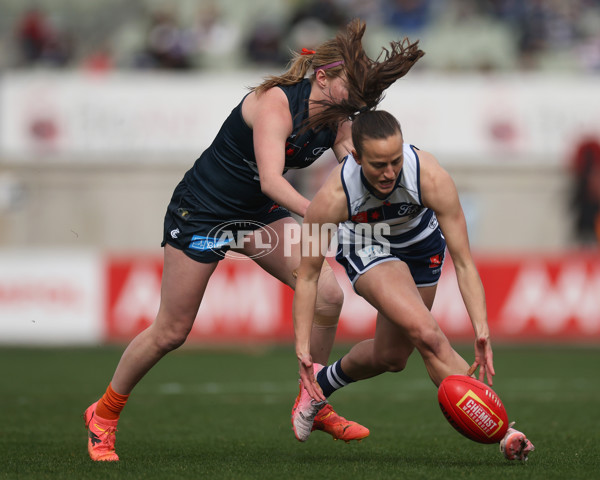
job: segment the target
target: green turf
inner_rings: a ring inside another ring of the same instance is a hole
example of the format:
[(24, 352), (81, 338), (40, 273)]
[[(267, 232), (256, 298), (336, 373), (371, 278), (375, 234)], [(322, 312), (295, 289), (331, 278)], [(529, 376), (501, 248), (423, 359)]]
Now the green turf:
[[(598, 379), (600, 348), (495, 347), (496, 388), (506, 406), (511, 420), (515, 419), (537, 447), (526, 464), (505, 461), (494, 445), (479, 445), (464, 438), (451, 428), (438, 409), (435, 389), (428, 379), (419, 356), (414, 355), (405, 371), (354, 384), (330, 397), (338, 412), (370, 427), (372, 436), (360, 443), (333, 442), (328, 435), (316, 431), (304, 445), (295, 441), (289, 421), (290, 409), (297, 390), (296, 365), (291, 346), (234, 352), (183, 349), (168, 356), (138, 385), (120, 420), (117, 447), (121, 462), (105, 464), (93, 463), (86, 454), (86, 434), (81, 421), (81, 412), (105, 390), (122, 348), (66, 349), (0, 349), (0, 478), (5, 479), (311, 479), (599, 479), (600, 459), (600, 383)], [(470, 347), (459, 350), (471, 359)], [(345, 351), (344, 347), (335, 351), (333, 358)]]

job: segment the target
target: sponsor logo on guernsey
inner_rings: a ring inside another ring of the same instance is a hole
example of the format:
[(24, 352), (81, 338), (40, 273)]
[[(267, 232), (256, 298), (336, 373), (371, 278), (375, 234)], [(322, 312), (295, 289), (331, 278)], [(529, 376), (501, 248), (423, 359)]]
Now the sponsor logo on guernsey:
[(233, 237), (227, 237), (221, 238), (201, 236), (199, 235), (194, 235), (190, 244), (189, 243), (189, 248), (194, 250), (203, 251), (219, 249), (233, 242)]
[(435, 255), (430, 257), (429, 262), (430, 260), (429, 266), (432, 275), (437, 275), (441, 272), (441, 268), (443, 263), (443, 258), (441, 254), (437, 254)]
[(407, 203), (401, 203), (400, 205), (399, 203), (398, 215), (403, 217), (404, 216), (408, 216), (412, 218), (413, 218), (420, 212), (422, 207), (419, 205)]
[(456, 405), (460, 410), (465, 418), (482, 431), (486, 436), (491, 437), (503, 426), (503, 422), (497, 414), (476, 394), (470, 389)]
[(429, 261), (430, 261), (429, 269), (430, 268), (436, 268), (440, 267), (442, 263), (440, 254), (436, 254), (436, 255), (430, 257)]
[(317, 158), (319, 157), (330, 148), (328, 147), (317, 147), (312, 150), (312, 154)]
[(352, 222), (359, 223), (374, 222), (401, 217), (407, 217), (411, 219), (415, 218), (423, 208), (419, 205), (408, 203), (391, 203), (385, 200), (381, 205), (362, 211), (357, 210), (363, 205), (360, 205), (354, 208), (354, 213), (351, 218)]

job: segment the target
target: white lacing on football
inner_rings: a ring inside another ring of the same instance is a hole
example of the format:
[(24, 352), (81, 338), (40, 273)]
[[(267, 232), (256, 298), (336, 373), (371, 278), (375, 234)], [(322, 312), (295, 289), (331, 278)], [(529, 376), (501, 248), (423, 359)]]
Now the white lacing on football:
[(498, 407), (502, 407), (502, 403), (498, 397), (498, 396), (494, 394), (494, 392), (488, 389), (486, 389), (486, 396), (496, 403), (496, 404)]

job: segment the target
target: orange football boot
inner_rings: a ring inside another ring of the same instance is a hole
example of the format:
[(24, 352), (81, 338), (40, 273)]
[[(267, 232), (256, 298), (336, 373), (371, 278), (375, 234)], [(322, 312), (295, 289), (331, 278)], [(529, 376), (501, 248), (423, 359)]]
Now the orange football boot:
[(349, 421), (335, 412), (330, 404), (326, 404), (317, 414), (314, 419), (312, 430), (321, 430), (331, 435), (336, 440), (344, 440), (347, 444), (352, 440), (359, 441), (369, 436), (370, 432), (367, 428), (353, 421)]
[[(370, 433), (368, 429), (355, 422), (347, 420), (336, 413), (331, 406), (326, 401), (320, 402), (315, 402), (310, 396), (300, 381), (300, 390), (293, 407), (292, 412), (292, 425), (294, 433), (297, 439), (302, 442), (306, 441), (313, 430), (320, 430), (329, 434), (336, 440), (342, 439), (347, 443), (352, 440), (361, 440), (367, 437)], [(316, 362), (313, 366), (315, 376), (324, 367)]]
[(88, 430), (88, 450), (90, 458), (95, 461), (118, 461), (119, 458), (115, 451), (115, 446), (117, 426), (118, 420), (109, 420), (103, 419), (95, 415), (96, 406), (98, 402), (95, 402), (86, 409), (84, 413), (84, 420), (85, 426)]

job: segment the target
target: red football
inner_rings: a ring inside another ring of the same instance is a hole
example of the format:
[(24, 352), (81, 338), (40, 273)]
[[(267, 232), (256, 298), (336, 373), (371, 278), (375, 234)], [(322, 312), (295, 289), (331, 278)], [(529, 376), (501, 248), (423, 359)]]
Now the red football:
[(506, 411), (498, 395), (487, 385), (471, 377), (464, 375), (452, 375), (445, 378), (440, 385), (438, 391), (438, 399), (441, 410), (451, 425), (463, 435), (476, 442), (488, 444), (501, 442), (508, 428), (508, 419)]

